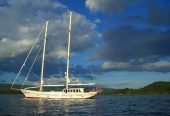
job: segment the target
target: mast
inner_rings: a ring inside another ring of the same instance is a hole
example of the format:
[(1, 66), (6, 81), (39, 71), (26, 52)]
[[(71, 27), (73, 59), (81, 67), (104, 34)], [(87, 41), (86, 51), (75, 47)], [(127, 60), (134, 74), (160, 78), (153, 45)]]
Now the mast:
[(44, 90), (43, 89), (42, 86), (44, 82), (43, 80), (44, 72), (44, 66), (45, 54), (46, 44), (47, 32), (48, 24), (48, 20), (45, 25), (46, 25), (44, 37), (43, 51), (42, 58), (41, 74), (40, 87), (40, 91)]
[(69, 76), (69, 67), (70, 53), (70, 44), (71, 30), (71, 23), (72, 19), (71, 21), (72, 17), (72, 12), (70, 12), (69, 24), (69, 28), (68, 39), (68, 49), (67, 53), (68, 51), (67, 56), (67, 64), (66, 77), (66, 89), (68, 89), (68, 83), (70, 83)]

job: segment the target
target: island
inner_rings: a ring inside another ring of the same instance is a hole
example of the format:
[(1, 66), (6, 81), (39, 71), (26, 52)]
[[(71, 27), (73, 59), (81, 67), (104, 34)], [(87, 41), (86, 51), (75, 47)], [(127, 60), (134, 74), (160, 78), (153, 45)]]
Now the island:
[(159, 82), (155, 82), (148, 85), (142, 88), (136, 89), (129, 88), (119, 89), (113, 89), (107, 88), (107, 89), (105, 88), (102, 94), (105, 95), (136, 95), (140, 94), (138, 95), (143, 94), (141, 95), (146, 94), (170, 94), (170, 82), (166, 82), (160, 81)]

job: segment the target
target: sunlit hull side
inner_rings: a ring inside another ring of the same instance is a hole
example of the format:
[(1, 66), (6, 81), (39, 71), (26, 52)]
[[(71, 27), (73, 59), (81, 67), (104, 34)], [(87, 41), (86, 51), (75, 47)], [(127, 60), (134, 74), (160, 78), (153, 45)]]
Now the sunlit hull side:
[(70, 92), (67, 93), (62, 91), (56, 91), (44, 92), (31, 90), (21, 89), (22, 93), (26, 96), (24, 97), (31, 98), (42, 98), (57, 99), (84, 99), (91, 98), (97, 95), (98, 93), (97, 91), (91, 92), (85, 92), (75, 93), (77, 92), (73, 93), (74, 92), (70, 93), (72, 92), (68, 93)]

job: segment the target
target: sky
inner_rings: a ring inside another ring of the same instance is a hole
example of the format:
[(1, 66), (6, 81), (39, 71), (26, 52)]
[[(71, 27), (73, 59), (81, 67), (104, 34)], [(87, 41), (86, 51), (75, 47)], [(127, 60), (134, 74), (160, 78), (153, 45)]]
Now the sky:
[[(66, 69), (67, 42), (69, 19), (69, 12), (73, 12), (72, 21), (71, 44), (70, 73), (71, 82), (93, 82), (100, 84), (104, 87), (115, 88), (140, 88), (157, 81), (170, 81), (170, 0), (97, 0), (19, 0), (1, 0), (0, 3), (0, 83), (12, 83), (32, 46), (46, 21), (49, 21), (47, 40), (47, 45), (45, 61), (45, 69), (44, 73), (45, 83), (56, 84), (59, 82), (64, 82), (64, 73)], [(29, 58), (21, 73), (15, 83), (22, 83), (26, 76), (38, 50), (41, 44), (41, 39), (36, 45), (35, 49)], [(27, 80), (28, 83), (37, 83), (39, 80), (41, 61), (41, 55), (39, 55)], [(43, 34), (39, 37), (43, 38)]]

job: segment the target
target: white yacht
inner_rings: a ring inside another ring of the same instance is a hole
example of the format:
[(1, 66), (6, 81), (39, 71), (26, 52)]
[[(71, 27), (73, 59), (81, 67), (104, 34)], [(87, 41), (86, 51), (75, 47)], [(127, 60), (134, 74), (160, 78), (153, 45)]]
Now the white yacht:
[[(95, 88), (93, 89), (88, 89), (88, 91), (85, 90), (85, 86), (92, 86), (96, 84), (94, 83), (86, 83), (88, 84), (82, 83), (74, 83), (76, 84), (70, 83), (69, 72), (69, 68), (70, 50), (70, 42), (71, 26), (72, 16), (72, 12), (70, 12), (69, 25), (68, 41), (67, 58), (67, 64), (65, 76), (65, 83), (61, 85), (45, 85), (44, 82), (44, 62), (45, 58), (46, 42), (48, 26), (48, 20), (45, 25), (45, 30), (43, 44), (42, 63), (41, 68), (40, 85), (38, 86), (33, 87), (29, 87), (18, 89), (26, 96), (24, 97), (31, 98), (44, 98), (61, 99), (74, 99), (85, 98), (91, 98), (95, 96), (103, 90)], [(11, 87), (12, 89), (16, 89), (12, 86), (14, 86), (15, 82), (19, 75), (19, 74), (24, 66), (34, 46), (31, 49), (31, 50), (26, 58), (25, 62), (24, 62), (19, 71), (19, 72), (16, 77)], [(58, 90), (56, 89), (48, 91), (45, 91), (44, 88), (46, 87), (62, 87), (62, 89)], [(26, 82), (27, 78), (27, 76), (25, 80)]]

